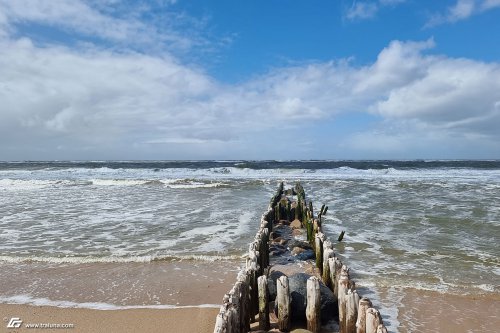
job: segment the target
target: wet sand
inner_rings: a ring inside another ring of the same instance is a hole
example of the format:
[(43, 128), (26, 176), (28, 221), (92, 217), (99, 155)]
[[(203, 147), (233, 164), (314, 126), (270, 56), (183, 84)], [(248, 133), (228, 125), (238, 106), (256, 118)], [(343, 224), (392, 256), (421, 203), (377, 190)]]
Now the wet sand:
[[(167, 332), (175, 333), (212, 332), (223, 296), (231, 287), (235, 280), (240, 262), (236, 261), (205, 262), (188, 260), (184, 261), (163, 261), (147, 263), (93, 263), (71, 264), (37, 263), (4, 263), (0, 264), (0, 316), (4, 320), (0, 325), (0, 332), (18, 332), (27, 331), (26, 323), (74, 324), (74, 328), (64, 329), (44, 329), (35, 331), (54, 332)], [(21, 318), (23, 325), (20, 329), (7, 329), (8, 320), (14, 317)]]
[(499, 332), (500, 326), (500, 295), (496, 294), (469, 296), (463, 296), (413, 289), (405, 289), (402, 301), (402, 305), (399, 309), (399, 314), (398, 319), (400, 322), (399, 330), (401, 333), (414, 332)]
[[(74, 328), (62, 329), (46, 329), (33, 331), (54, 332), (108, 332), (112, 333), (127, 332), (154, 332), (177, 333), (212, 333), (219, 308), (201, 308), (157, 309), (99, 310), (40, 306), (0, 304), (0, 313), (4, 321), (0, 326), (0, 332), (22, 332), (30, 331), (24, 325), (39, 323), (62, 324), (74, 324)], [(14, 317), (19, 317), (23, 322), (23, 326), (18, 329), (6, 329), (8, 319)]]
[(151, 306), (187, 306), (207, 304), (221, 304), (223, 295), (234, 285), (239, 267), (242, 263), (238, 261), (224, 261), (208, 262), (191, 260), (175, 261), (174, 260), (142, 263), (133, 262), (121, 263), (94, 263), (68, 264), (36, 262), (32, 263), (0, 263), (0, 303), (30, 303), (34, 305), (112, 309), (117, 307)]

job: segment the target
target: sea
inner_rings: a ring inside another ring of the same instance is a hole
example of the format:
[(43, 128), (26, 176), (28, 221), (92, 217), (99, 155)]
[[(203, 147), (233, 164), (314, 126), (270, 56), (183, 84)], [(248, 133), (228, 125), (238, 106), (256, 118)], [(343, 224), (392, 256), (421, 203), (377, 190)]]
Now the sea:
[[(196, 303), (196, 294), (189, 297), (157, 281), (158, 270), (167, 277), (190, 266), (198, 268), (187, 272), (201, 283), (231, 284), (259, 225), (261, 215), (265, 212), (279, 182), (284, 181), (287, 187), (301, 182), (316, 211), (325, 203), (329, 208), (323, 222), (324, 232), (333, 240), (336, 253), (351, 269), (352, 276), (359, 288), (378, 306), (391, 332), (420, 331), (434, 327), (444, 313), (429, 312), (429, 303), (441, 311), (453, 308), (463, 328), (468, 322), (478, 332), (489, 331), (488, 321), (499, 325), (500, 286), (500, 161), (429, 160), (407, 161), (309, 161), (100, 161), (0, 162), (0, 282), (0, 302), (99, 308), (179, 306)], [(480, 308), (467, 315), (470, 304)], [(346, 234), (340, 243), (336, 239), (343, 230)], [(161, 288), (171, 290), (170, 295), (160, 292)], [(216, 275), (225, 271), (223, 280)]]

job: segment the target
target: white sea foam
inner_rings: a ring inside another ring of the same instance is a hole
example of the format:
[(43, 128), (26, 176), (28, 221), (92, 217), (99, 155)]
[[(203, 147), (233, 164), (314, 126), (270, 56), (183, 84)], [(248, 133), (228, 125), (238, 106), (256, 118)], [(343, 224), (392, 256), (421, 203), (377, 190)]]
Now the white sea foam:
[(342, 167), (330, 169), (257, 169), (230, 167), (219, 167), (203, 169), (178, 168), (158, 169), (113, 169), (105, 167), (101, 168), (76, 168), (45, 170), (35, 170), (27, 172), (23, 170), (0, 170), (0, 178), (25, 179), (107, 179), (145, 179), (149, 180), (162, 179), (204, 179), (208, 180), (227, 179), (271, 179), (280, 180), (284, 179), (295, 180), (322, 180), (327, 179), (331, 180), (360, 179), (393, 179), (461, 181), (468, 180), (472, 182), (478, 181), (488, 181), (494, 185), (500, 183), (500, 170), (438, 168), (434, 169), (396, 169), (392, 168), (382, 169), (358, 169), (347, 167)]
[(481, 284), (477, 285), (478, 288), (488, 292), (495, 292), (495, 286), (494, 286), (490, 284)]
[(10, 256), (6, 255), (0, 256), (0, 262), (11, 263), (34, 263), (38, 262), (45, 263), (69, 263), (73, 264), (94, 263), (115, 263), (142, 262), (144, 263), (157, 261), (180, 260), (188, 260), (210, 262), (232, 260), (240, 260), (242, 257), (238, 255), (208, 255), (186, 254), (168, 254), (170, 255), (132, 256), (120, 257), (116, 256), (100, 257), (93, 256), (77, 257), (72, 256), (60, 257), (38, 256)]
[(180, 306), (178, 305), (170, 305), (166, 304), (160, 305), (125, 305), (127, 306), (98, 302), (84, 302), (80, 303), (76, 302), (60, 300), (52, 300), (45, 298), (37, 298), (24, 294), (23, 295), (7, 296), (0, 296), (0, 303), (11, 304), (22, 304), (38, 306), (49, 306), (65, 308), (80, 308), (102, 310), (111, 310), (134, 309), (167, 309), (190, 308), (219, 308), (221, 305), (213, 304), (189, 305)]
[(211, 183), (207, 183), (191, 182), (193, 183), (185, 184), (170, 184), (166, 185), (167, 187), (175, 189), (187, 189), (206, 188), (214, 188), (223, 186), (226, 184), (219, 182)]

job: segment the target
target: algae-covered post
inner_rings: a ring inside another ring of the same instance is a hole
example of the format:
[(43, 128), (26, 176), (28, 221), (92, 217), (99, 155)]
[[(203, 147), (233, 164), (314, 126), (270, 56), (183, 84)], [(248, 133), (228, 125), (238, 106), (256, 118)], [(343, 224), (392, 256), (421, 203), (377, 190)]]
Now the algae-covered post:
[(280, 331), (285, 332), (290, 331), (291, 317), (291, 306), (289, 286), (288, 277), (284, 275), (280, 277), (277, 281), (277, 294), (278, 316), (278, 327)]
[(321, 296), (320, 292), (319, 279), (314, 276), (307, 279), (307, 304), (306, 309), (307, 329), (313, 333), (318, 333), (321, 328), (320, 312), (321, 314)]
[(258, 278), (258, 282), (259, 304), (259, 329), (264, 330), (268, 330), (270, 325), (269, 316), (268, 298), (267, 281), (267, 277), (264, 275)]
[(323, 260), (322, 279), (325, 285), (331, 289), (332, 289), (331, 278), (329, 261), (334, 255), (332, 244), (329, 240), (325, 240), (323, 244)]
[(316, 262), (316, 266), (319, 270), (321, 274), (322, 271), (323, 265), (323, 255), (322, 257), (323, 251), (323, 245), (324, 237), (323, 233), (319, 232), (317, 233), (316, 233), (314, 241), (315, 241), (315, 250)]

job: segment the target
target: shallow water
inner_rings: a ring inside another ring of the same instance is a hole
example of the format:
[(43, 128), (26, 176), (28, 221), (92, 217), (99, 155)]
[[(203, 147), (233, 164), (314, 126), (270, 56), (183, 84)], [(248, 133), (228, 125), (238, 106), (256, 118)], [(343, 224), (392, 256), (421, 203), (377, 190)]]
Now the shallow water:
[[(409, 288), (449, 295), (468, 295), (494, 298), (499, 294), (500, 252), (500, 162), (435, 161), (295, 162), (279, 162), (209, 161), (205, 162), (94, 162), (0, 163), (0, 259), (4, 265), (16, 264), (27, 270), (34, 263), (73, 265), (100, 263), (145, 263), (176, 259), (211, 262), (216, 265), (226, 261), (239, 263), (253, 237), (278, 181), (284, 180), (291, 184), (300, 179), (316, 210), (324, 203), (330, 206), (324, 222), (324, 231), (334, 240), (343, 229), (346, 233), (343, 242), (334, 246), (351, 268), (358, 285), (366, 287), (372, 292), (370, 296), (381, 308), (392, 331), (397, 331), (408, 319), (399, 315), (404, 300), (400, 291)], [(3, 296), (13, 297), (17, 289), (3, 291)]]

